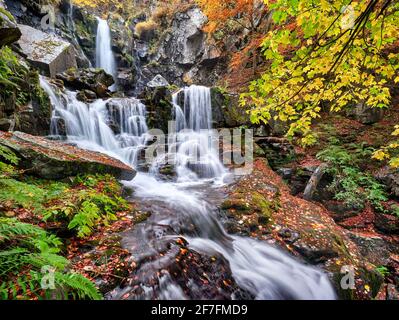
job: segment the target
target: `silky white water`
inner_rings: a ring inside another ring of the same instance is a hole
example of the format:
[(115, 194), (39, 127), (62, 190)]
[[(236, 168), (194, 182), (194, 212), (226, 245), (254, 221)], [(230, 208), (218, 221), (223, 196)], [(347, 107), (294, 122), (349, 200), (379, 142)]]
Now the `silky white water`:
[[(233, 277), (239, 286), (249, 292), (257, 299), (335, 299), (335, 293), (326, 275), (318, 269), (302, 264), (280, 250), (262, 242), (248, 238), (228, 235), (216, 217), (216, 209), (204, 198), (218, 190), (210, 183), (222, 178), (228, 173), (218, 158), (218, 149), (212, 141), (214, 137), (210, 130), (212, 126), (212, 111), (209, 87), (191, 86), (173, 96), (174, 116), (176, 128), (167, 156), (163, 155), (155, 159), (149, 173), (139, 172), (133, 180), (122, 182), (128, 187), (133, 188), (136, 198), (149, 203), (156, 203), (159, 211), (153, 212), (156, 225), (171, 225), (180, 229), (178, 236), (184, 237), (188, 242), (190, 247), (201, 253), (212, 255), (218, 253), (225, 257), (230, 265)], [(150, 140), (146, 123), (146, 110), (144, 105), (134, 98), (99, 100), (91, 104), (82, 103), (76, 99), (76, 93), (67, 91), (63, 94), (56, 94), (52, 87), (42, 77), (41, 82), (42, 86), (49, 95), (54, 109), (51, 129), (53, 135), (60, 135), (60, 121), (63, 122), (68, 141), (76, 144), (80, 147), (106, 153), (137, 168), (139, 154)], [(159, 279), (158, 299), (184, 299), (188, 298), (178, 284), (168, 275), (157, 275), (171, 261), (164, 257), (145, 264), (137, 272), (140, 276), (152, 268)], [(177, 177), (174, 182), (165, 182), (158, 178), (157, 170), (167, 158), (173, 158)], [(146, 245), (145, 254), (155, 251), (163, 235), (152, 238), (148, 234), (156, 233), (150, 223), (144, 227), (140, 236)], [(142, 284), (143, 299), (151, 299), (154, 295), (154, 288)], [(110, 298), (119, 299), (132, 288), (126, 287), (110, 294)], [(137, 243), (136, 226), (127, 242)], [(190, 225), (190, 231), (185, 230)]]
[[(212, 131), (212, 114), (210, 89), (206, 87), (193, 85), (179, 91), (172, 96), (172, 101), (174, 113), (174, 122), (175, 131), (169, 132), (168, 141), (168, 153), (156, 159), (152, 166), (151, 172), (156, 173), (159, 168), (167, 161), (175, 166), (178, 182), (189, 182), (198, 181), (211, 178), (216, 179), (223, 179), (227, 172), (219, 158), (218, 141)], [(182, 97), (183, 107), (178, 104), (179, 97)]]
[[(116, 79), (116, 64), (114, 55), (112, 50), (111, 33), (108, 23), (106, 20), (97, 17), (98, 23), (96, 39), (96, 67), (104, 69), (107, 73), (111, 75)], [(116, 88), (114, 84), (110, 89), (112, 90)]]
[[(49, 95), (53, 107), (51, 125), (50, 131), (52, 136), (60, 136), (60, 123), (62, 128), (63, 127), (69, 141), (77, 145), (81, 148), (105, 153), (126, 163), (134, 167), (136, 166), (139, 152), (145, 147), (147, 139), (146, 108), (140, 101), (134, 98), (114, 98), (106, 100), (97, 100), (90, 104), (83, 103), (76, 98), (76, 93), (66, 90), (65, 93), (56, 94), (54, 90), (45, 79), (41, 76), (40, 81), (42, 87)], [(111, 129), (111, 125), (117, 128), (117, 134)]]

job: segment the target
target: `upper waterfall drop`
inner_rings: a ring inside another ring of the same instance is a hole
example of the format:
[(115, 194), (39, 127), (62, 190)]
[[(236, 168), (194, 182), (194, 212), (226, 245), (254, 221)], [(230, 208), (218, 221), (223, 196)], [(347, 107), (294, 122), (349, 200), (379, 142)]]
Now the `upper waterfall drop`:
[[(96, 67), (104, 69), (107, 73), (111, 74), (116, 80), (116, 74), (117, 74), (115, 58), (112, 49), (111, 32), (107, 21), (97, 17), (98, 23), (96, 39)], [(114, 89), (115, 85), (110, 88)]]

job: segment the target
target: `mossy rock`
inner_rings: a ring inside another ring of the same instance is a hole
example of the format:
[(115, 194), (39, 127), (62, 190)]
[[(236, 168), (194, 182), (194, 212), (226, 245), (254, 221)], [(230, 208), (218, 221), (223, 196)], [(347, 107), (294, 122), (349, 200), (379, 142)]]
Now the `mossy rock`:
[(263, 195), (255, 191), (250, 192), (236, 193), (222, 203), (221, 208), (223, 210), (228, 210), (230, 214), (234, 216), (239, 218), (244, 215), (251, 215), (255, 214), (259, 223), (263, 225), (267, 225), (271, 221), (273, 213), (278, 207), (275, 202), (267, 200)]

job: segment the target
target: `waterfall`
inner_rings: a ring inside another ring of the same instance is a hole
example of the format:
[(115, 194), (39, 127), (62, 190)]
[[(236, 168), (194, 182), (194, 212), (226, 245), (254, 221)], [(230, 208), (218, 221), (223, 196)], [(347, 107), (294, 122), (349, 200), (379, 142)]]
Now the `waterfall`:
[[(176, 130), (170, 134), (169, 155), (176, 160), (175, 166), (178, 177), (176, 182), (166, 182), (159, 179), (152, 173), (139, 172), (133, 181), (122, 181), (126, 186), (134, 190), (134, 195), (140, 202), (148, 204), (150, 210), (155, 210), (150, 222), (136, 225), (130, 232), (132, 238), (130, 250), (138, 250), (137, 256), (144, 253), (144, 260), (137, 264), (136, 276), (144, 293), (137, 298), (150, 299), (154, 297), (154, 277), (159, 280), (158, 298), (165, 299), (173, 298), (186, 299), (184, 291), (166, 272), (160, 272), (164, 263), (176, 263), (173, 254), (170, 262), (164, 254), (158, 255), (157, 248), (164, 248), (165, 241), (183, 236), (188, 242), (189, 248), (207, 255), (220, 254), (228, 261), (233, 277), (239, 286), (247, 291), (257, 299), (335, 299), (334, 290), (325, 274), (317, 269), (300, 263), (286, 253), (264, 242), (249, 238), (229, 235), (218, 220), (218, 210), (210, 205), (206, 198), (215, 192), (208, 180), (222, 177), (227, 171), (218, 158), (218, 149), (212, 129), (212, 109), (209, 88), (198, 86), (190, 86), (173, 95), (174, 120), (176, 120)], [(77, 100), (76, 93), (67, 90), (63, 93), (57, 93), (45, 79), (41, 77), (40, 82), (45, 91), (49, 94), (53, 107), (53, 112), (51, 129), (53, 134), (58, 135), (65, 131), (68, 141), (76, 144), (82, 148), (106, 153), (137, 168), (139, 154), (146, 146), (150, 138), (146, 122), (146, 107), (136, 98), (127, 98), (100, 100), (87, 104)], [(138, 289), (133, 285), (119, 288), (108, 294), (108, 298), (121, 299), (127, 291)], [(152, 277), (149, 285), (145, 283), (146, 275)], [(155, 161), (155, 168), (164, 159), (161, 157)], [(154, 259), (148, 259), (148, 255), (155, 251)], [(159, 230), (163, 225), (166, 229), (173, 234)], [(208, 193), (204, 193), (203, 187), (207, 187)], [(139, 241), (147, 246), (142, 248)]]
[[(115, 58), (112, 50), (111, 33), (109, 26), (106, 20), (100, 19), (102, 18), (97, 18), (98, 22), (97, 32), (96, 39), (96, 67), (104, 69), (108, 73), (113, 76), (115, 80), (117, 74)], [(115, 90), (115, 84), (110, 88)]]
[(146, 108), (140, 101), (134, 98), (113, 98), (106, 100), (98, 100), (89, 104), (79, 101), (76, 97), (76, 92), (72, 92), (67, 90), (63, 93), (57, 94), (49, 83), (41, 76), (40, 82), (43, 89), (48, 93), (53, 107), (51, 123), (51, 135), (56, 136), (60, 136), (60, 131), (59, 126), (64, 127), (64, 132), (67, 136), (68, 140), (76, 144), (82, 148), (106, 153), (132, 166), (136, 166), (139, 152), (145, 147), (147, 139)]
[[(210, 88), (202, 86), (191, 85), (174, 94), (172, 99), (174, 113), (175, 127), (175, 133), (170, 132), (169, 143), (169, 153), (166, 158), (173, 161), (180, 182), (187, 181), (198, 180), (204, 178), (222, 178), (227, 172), (224, 167), (219, 158), (218, 141), (217, 137), (212, 130), (212, 112)], [(161, 161), (155, 162), (152, 168), (159, 167), (164, 157)], [(183, 97), (184, 112), (179, 103), (179, 99)]]
[(70, 27), (73, 33), (75, 32), (75, 25), (73, 17), (74, 11), (74, 7), (73, 0), (69, 0), (68, 16)]

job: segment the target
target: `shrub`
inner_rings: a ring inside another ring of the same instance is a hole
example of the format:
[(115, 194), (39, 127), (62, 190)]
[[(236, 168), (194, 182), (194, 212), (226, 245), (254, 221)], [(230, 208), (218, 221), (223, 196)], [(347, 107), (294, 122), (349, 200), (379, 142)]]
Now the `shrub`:
[[(69, 263), (67, 259), (59, 255), (61, 242), (56, 236), (50, 235), (41, 228), (9, 218), (0, 218), (0, 299), (26, 299), (30, 298), (47, 299), (102, 299), (100, 295), (92, 282), (79, 274), (65, 271)], [(53, 270), (54, 280), (54, 287), (50, 288), (44, 288), (42, 284), (49, 270)]]
[(90, 176), (77, 177), (74, 182), (87, 188), (72, 193), (67, 190), (51, 205), (47, 208), (44, 216), (44, 220), (62, 221), (66, 222), (68, 229), (76, 231), (77, 235), (82, 238), (89, 236), (93, 231), (96, 226), (102, 223), (106, 225), (117, 219), (116, 212), (126, 210), (130, 207), (125, 200), (119, 196), (121, 193), (121, 187), (114, 177), (108, 175), (102, 176), (103, 175)]
[(336, 200), (342, 201), (348, 205), (361, 209), (364, 207), (364, 202), (369, 201), (377, 209), (383, 211), (382, 202), (387, 200), (386, 194), (382, 185), (375, 180), (371, 175), (367, 173), (359, 167), (364, 159), (368, 159), (368, 155), (372, 154), (373, 150), (362, 145), (356, 145), (352, 144), (345, 148), (338, 145), (331, 145), (317, 154), (317, 158), (327, 163), (328, 167), (325, 171), (333, 177), (332, 183), (328, 187), (335, 195)]
[(138, 37), (142, 39), (151, 37), (151, 36), (155, 31), (159, 25), (151, 19), (146, 21), (137, 23), (135, 27), (135, 32)]
[(155, 9), (152, 14), (151, 19), (153, 21), (156, 23), (162, 23), (163, 20), (168, 17), (168, 16), (170, 12), (167, 6), (160, 6)]
[(49, 201), (59, 196), (67, 189), (67, 185), (59, 182), (48, 182), (42, 186), (39, 182), (40, 180), (33, 182), (28, 179), (25, 181), (20, 181), (10, 178), (0, 179), (0, 201), (6, 202), (8, 207), (13, 208), (21, 208), (30, 209), (36, 213), (42, 213), (45, 209), (45, 204)]

